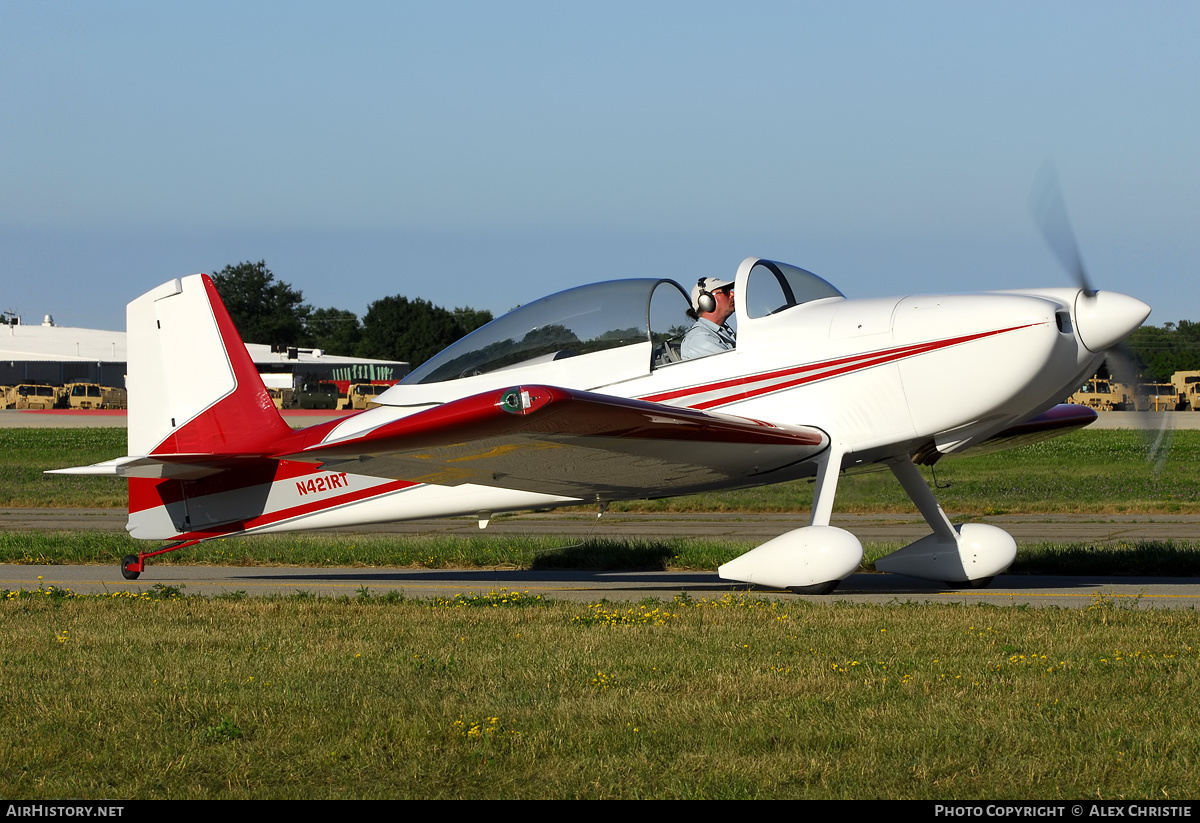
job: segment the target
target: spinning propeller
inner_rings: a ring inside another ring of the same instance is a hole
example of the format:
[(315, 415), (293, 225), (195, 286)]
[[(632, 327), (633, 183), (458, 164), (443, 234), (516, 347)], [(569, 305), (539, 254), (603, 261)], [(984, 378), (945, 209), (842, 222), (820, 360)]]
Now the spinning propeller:
[[(1136, 361), (1130, 350), (1121, 342), (1127, 334), (1138, 327), (1149, 313), (1150, 307), (1135, 298), (1113, 292), (1103, 292), (1095, 288), (1081, 256), (1053, 163), (1048, 161), (1036, 180), (1031, 196), (1031, 206), (1036, 221), (1047, 243), (1080, 289), (1074, 311), (1077, 333), (1086, 348), (1094, 352), (1103, 352), (1111, 375), (1134, 392), (1139, 372)], [(1170, 417), (1163, 417), (1161, 426), (1155, 427), (1144, 411), (1138, 418), (1137, 426), (1145, 434), (1147, 441), (1147, 459), (1155, 464), (1155, 472), (1160, 471), (1165, 462), (1173, 429)]]
[(1037, 178), (1031, 196), (1031, 207), (1038, 225), (1046, 241), (1061, 263), (1082, 290), (1085, 297), (1094, 298), (1098, 291), (1093, 287), (1080, 254), (1072, 226), (1070, 222), (1055, 169), (1052, 163), (1048, 161)]
[(1067, 212), (1053, 164), (1047, 163), (1034, 187), (1031, 203), (1036, 220), (1048, 244), (1081, 290), (1076, 300), (1075, 313), (1076, 331), (1086, 348), (1097, 353), (1114, 351), (1122, 339), (1138, 327), (1150, 311), (1150, 307), (1138, 299), (1123, 294), (1095, 289), (1086, 271)]

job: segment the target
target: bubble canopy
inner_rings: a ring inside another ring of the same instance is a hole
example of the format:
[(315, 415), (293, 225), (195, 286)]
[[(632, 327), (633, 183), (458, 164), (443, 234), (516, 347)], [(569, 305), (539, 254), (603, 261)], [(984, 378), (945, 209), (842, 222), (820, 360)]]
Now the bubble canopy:
[(685, 312), (689, 302), (681, 287), (669, 280), (645, 278), (602, 282), (566, 290), (519, 307), (457, 341), (412, 372), (401, 383), (405, 385), (435, 383), (632, 345), (651, 342), (651, 304), (668, 301), (677, 307), (673, 323), (687, 323)]
[[(608, 281), (569, 289), (523, 305), (462, 338), (411, 372), (399, 385), (435, 384), (632, 346), (645, 345), (645, 358), (637, 368), (642, 371), (677, 362), (679, 358), (662, 356), (670, 340), (674, 346), (693, 321), (686, 314), (691, 297), (675, 280), (645, 278)], [(737, 298), (747, 321), (788, 310), (803, 303), (842, 295), (840, 291), (816, 275), (795, 266), (749, 257), (739, 271), (739, 285), (746, 291)]]

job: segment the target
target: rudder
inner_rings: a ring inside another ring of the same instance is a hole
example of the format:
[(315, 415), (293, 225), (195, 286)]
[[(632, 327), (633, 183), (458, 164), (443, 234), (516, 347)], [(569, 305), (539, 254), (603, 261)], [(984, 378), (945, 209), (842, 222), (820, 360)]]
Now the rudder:
[(182, 454), (253, 455), (267, 452), (271, 444), (291, 433), (272, 401), (210, 277), (200, 274), (170, 281), (132, 301), (127, 308), (128, 373), (127, 378), (129, 455), (175, 455)]

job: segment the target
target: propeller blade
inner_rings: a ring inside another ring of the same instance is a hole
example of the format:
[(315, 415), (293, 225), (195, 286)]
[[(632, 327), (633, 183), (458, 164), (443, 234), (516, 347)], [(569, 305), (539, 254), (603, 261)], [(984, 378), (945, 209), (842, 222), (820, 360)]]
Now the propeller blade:
[(1123, 344), (1119, 344), (1105, 352), (1105, 361), (1110, 377), (1128, 390), (1128, 401), (1130, 411), (1134, 408), (1133, 389), (1140, 382), (1141, 370), (1136, 358), (1130, 349)]
[(1069, 218), (1054, 165), (1048, 160), (1035, 182), (1031, 195), (1030, 204), (1035, 220), (1049, 246), (1064, 267), (1088, 297), (1094, 296), (1096, 291), (1086, 271)]
[(1160, 475), (1170, 454), (1172, 440), (1174, 435), (1174, 412), (1162, 412), (1161, 421), (1153, 440), (1148, 446), (1146, 461), (1152, 464), (1152, 471), (1155, 476)]
[(1124, 386), (1128, 393), (1129, 402), (1134, 413), (1134, 428), (1140, 433), (1147, 461), (1152, 465), (1152, 473), (1156, 476), (1161, 474), (1170, 454), (1174, 431), (1174, 412), (1154, 412), (1144, 407), (1139, 410), (1136, 395), (1136, 388), (1142, 380), (1141, 369), (1132, 351), (1125, 344), (1119, 344), (1106, 352), (1106, 362), (1110, 377)]
[(1135, 413), (1134, 428), (1141, 433), (1148, 462), (1152, 463), (1154, 475), (1161, 474), (1169, 455), (1174, 426), (1169, 413), (1161, 416), (1161, 425), (1156, 425), (1153, 413), (1140, 409), (1136, 389), (1140, 381), (1140, 369), (1131, 351), (1119, 342), (1145, 320), (1150, 307), (1129, 296), (1108, 292), (1099, 296), (1089, 277), (1082, 259), (1053, 162), (1048, 160), (1035, 180), (1030, 199), (1030, 205), (1034, 218), (1048, 245), (1082, 291), (1075, 308), (1076, 329), (1081, 341), (1091, 351), (1104, 351), (1110, 377), (1125, 388), (1127, 408)]

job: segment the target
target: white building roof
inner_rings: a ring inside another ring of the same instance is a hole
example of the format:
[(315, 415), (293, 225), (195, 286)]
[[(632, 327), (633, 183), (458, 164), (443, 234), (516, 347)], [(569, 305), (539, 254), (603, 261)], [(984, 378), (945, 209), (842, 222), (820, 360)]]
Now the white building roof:
[(43, 361), (121, 362), (127, 360), (126, 332), (106, 331), (68, 327), (16, 324), (18, 325), (0, 325), (0, 360)]
[[(126, 332), (121, 331), (108, 331), (48, 325), (0, 325), (0, 360), (18, 361), (87, 362), (127, 362)], [(249, 343), (246, 347), (254, 362), (259, 365), (274, 364), (318, 363), (331, 366), (354, 364), (396, 364), (391, 361), (328, 355), (318, 350), (299, 348), (295, 359), (289, 359), (286, 353), (272, 353), (270, 345)]]

